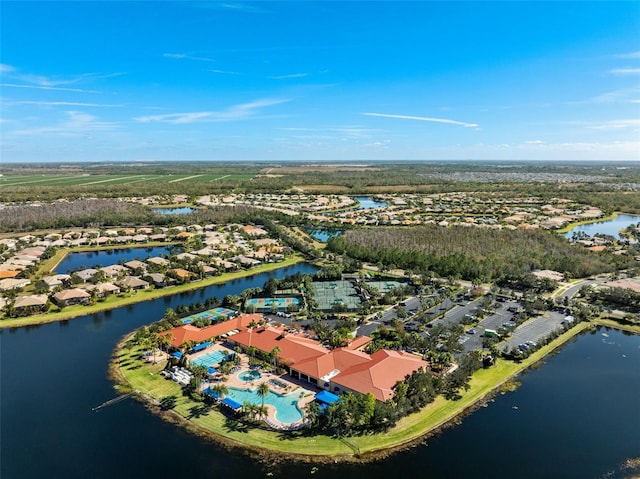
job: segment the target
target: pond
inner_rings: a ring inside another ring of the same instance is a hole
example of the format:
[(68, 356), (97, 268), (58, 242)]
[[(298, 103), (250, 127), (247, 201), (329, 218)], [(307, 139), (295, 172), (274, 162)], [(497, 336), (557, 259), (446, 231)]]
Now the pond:
[(590, 223), (576, 226), (564, 234), (566, 238), (571, 239), (574, 233), (583, 232), (590, 236), (594, 236), (596, 234), (603, 234), (612, 236), (618, 239), (620, 238), (619, 231), (626, 228), (630, 225), (640, 223), (640, 215), (635, 215), (619, 214), (617, 217), (609, 220)]
[(178, 207), (174, 208), (154, 208), (153, 211), (160, 214), (174, 215), (179, 214), (188, 214), (197, 211), (195, 208), (189, 207)]
[(313, 238), (319, 241), (323, 242), (327, 242), (331, 238), (339, 236), (344, 233), (342, 230), (338, 230), (316, 229), (309, 229), (311, 230), (306, 230), (309, 235)]
[(384, 207), (388, 206), (388, 203), (384, 202), (377, 201), (371, 197), (365, 196), (357, 196), (355, 200), (358, 200), (360, 204), (358, 209), (371, 209)]
[(179, 254), (183, 249), (170, 245), (166, 246), (142, 247), (137, 247), (84, 252), (70, 252), (64, 259), (54, 270), (55, 273), (69, 274), (68, 273), (98, 266), (102, 267), (135, 260), (143, 261), (151, 257), (175, 254)]

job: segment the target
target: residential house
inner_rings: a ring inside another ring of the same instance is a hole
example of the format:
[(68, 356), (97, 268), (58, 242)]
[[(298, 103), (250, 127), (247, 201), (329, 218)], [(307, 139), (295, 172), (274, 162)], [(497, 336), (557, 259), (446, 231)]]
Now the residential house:
[(144, 280), (134, 276), (128, 276), (116, 282), (117, 285), (124, 289), (128, 289), (129, 288), (134, 290), (145, 289), (149, 287), (149, 283)]
[(79, 304), (88, 304), (91, 298), (91, 294), (81, 289), (76, 288), (72, 289), (64, 290), (58, 292), (53, 295), (53, 301), (60, 306), (67, 306)]
[(151, 265), (162, 266), (168, 266), (170, 265), (170, 261), (165, 258), (161, 257), (151, 257), (146, 260), (147, 263)]
[(133, 260), (124, 263), (124, 266), (130, 270), (135, 272), (137, 270), (146, 271), (148, 264), (144, 262), (137, 260)]
[(26, 309), (36, 310), (36, 311), (45, 309), (47, 305), (48, 301), (48, 296), (45, 294), (41, 294), (37, 295), (32, 295), (20, 296), (16, 297), (13, 307), (18, 311)]
[(98, 283), (94, 285), (89, 285), (84, 289), (90, 293), (95, 291), (95, 294), (99, 297), (104, 297), (110, 294), (119, 294), (121, 291), (120, 287), (108, 282)]
[(117, 278), (128, 273), (129, 269), (122, 265), (117, 264), (99, 268), (104, 273), (106, 278)]
[(43, 280), (47, 285), (50, 290), (60, 287), (65, 287), (69, 285), (70, 279), (70, 275), (66, 274), (55, 274), (55, 275), (44, 277)]
[(96, 273), (98, 273), (98, 269), (89, 268), (87, 269), (81, 270), (75, 273), (82, 281), (87, 282), (91, 281)]
[(0, 279), (0, 291), (4, 291), (22, 288), (32, 283), (29, 279), (17, 278), (6, 278), (4, 279)]

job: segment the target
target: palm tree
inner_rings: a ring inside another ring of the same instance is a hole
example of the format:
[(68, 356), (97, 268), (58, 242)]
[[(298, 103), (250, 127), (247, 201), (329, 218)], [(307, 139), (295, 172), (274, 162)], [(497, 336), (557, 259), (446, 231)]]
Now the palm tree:
[(276, 367), (278, 354), (281, 352), (281, 349), (277, 346), (271, 350), (269, 354), (270, 358), (273, 362), (274, 366), (274, 371)]
[(262, 382), (257, 388), (256, 392), (261, 398), (261, 407), (264, 407), (264, 400), (266, 396), (270, 393), (270, 389), (267, 383), (266, 382)]
[(219, 383), (221, 384), (216, 384), (211, 387), (212, 392), (216, 394), (220, 397), (226, 396), (229, 392), (228, 388), (225, 384)]
[(254, 408), (255, 414), (259, 417), (263, 417), (267, 416), (268, 411), (266, 406), (259, 406), (255, 405)]

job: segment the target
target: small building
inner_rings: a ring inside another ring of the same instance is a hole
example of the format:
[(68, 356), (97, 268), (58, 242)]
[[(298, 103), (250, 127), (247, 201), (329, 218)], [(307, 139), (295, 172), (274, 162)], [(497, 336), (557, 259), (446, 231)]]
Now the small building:
[(69, 306), (79, 304), (88, 304), (91, 298), (91, 294), (81, 289), (76, 288), (72, 289), (64, 290), (58, 292), (53, 295), (53, 301), (60, 306)]
[(6, 278), (4, 279), (0, 279), (0, 291), (4, 291), (22, 288), (32, 283), (29, 279), (11, 278)]
[(82, 281), (87, 282), (91, 281), (95, 275), (98, 271), (97, 269), (89, 268), (77, 272), (75, 273)]
[(134, 276), (127, 276), (121, 280), (116, 283), (118, 285), (122, 288), (136, 290), (145, 289), (149, 287), (149, 283), (144, 280)]
[(48, 301), (48, 296), (45, 294), (40, 294), (38, 295), (34, 295), (18, 296), (15, 300), (14, 305), (14, 309), (18, 311), (28, 309), (35, 311), (41, 311), (45, 309), (47, 305)]
[(146, 260), (146, 264), (147, 263), (151, 265), (162, 266), (168, 266), (171, 262), (165, 258), (161, 257), (151, 257)]
[(121, 291), (120, 287), (108, 282), (98, 283), (94, 285), (89, 285), (84, 289), (90, 293), (95, 291), (95, 294), (99, 297), (104, 297), (110, 294), (119, 294)]
[(44, 277), (43, 281), (48, 285), (49, 291), (58, 287), (65, 287), (69, 285), (70, 279), (70, 275), (66, 274), (58, 274), (50, 276)]
[(123, 263), (125, 267), (132, 271), (135, 271), (139, 269), (139, 270), (146, 271), (148, 264), (144, 262), (137, 260), (133, 260), (131, 261)]
[(129, 271), (127, 267), (117, 264), (100, 268), (107, 278), (118, 278), (118, 277), (128, 273)]

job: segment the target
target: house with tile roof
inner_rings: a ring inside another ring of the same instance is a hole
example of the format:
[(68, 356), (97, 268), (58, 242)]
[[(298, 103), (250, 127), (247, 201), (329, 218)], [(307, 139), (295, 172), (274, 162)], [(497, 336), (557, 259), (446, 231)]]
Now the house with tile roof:
[(68, 306), (78, 304), (88, 304), (91, 298), (91, 294), (81, 289), (76, 288), (72, 289), (64, 290), (58, 292), (53, 295), (53, 301), (60, 306)]
[(48, 296), (45, 294), (41, 294), (37, 295), (32, 295), (20, 296), (16, 297), (15, 301), (13, 306), (15, 310), (19, 310), (27, 308), (37, 309), (40, 310), (44, 310), (47, 304), (48, 300)]

